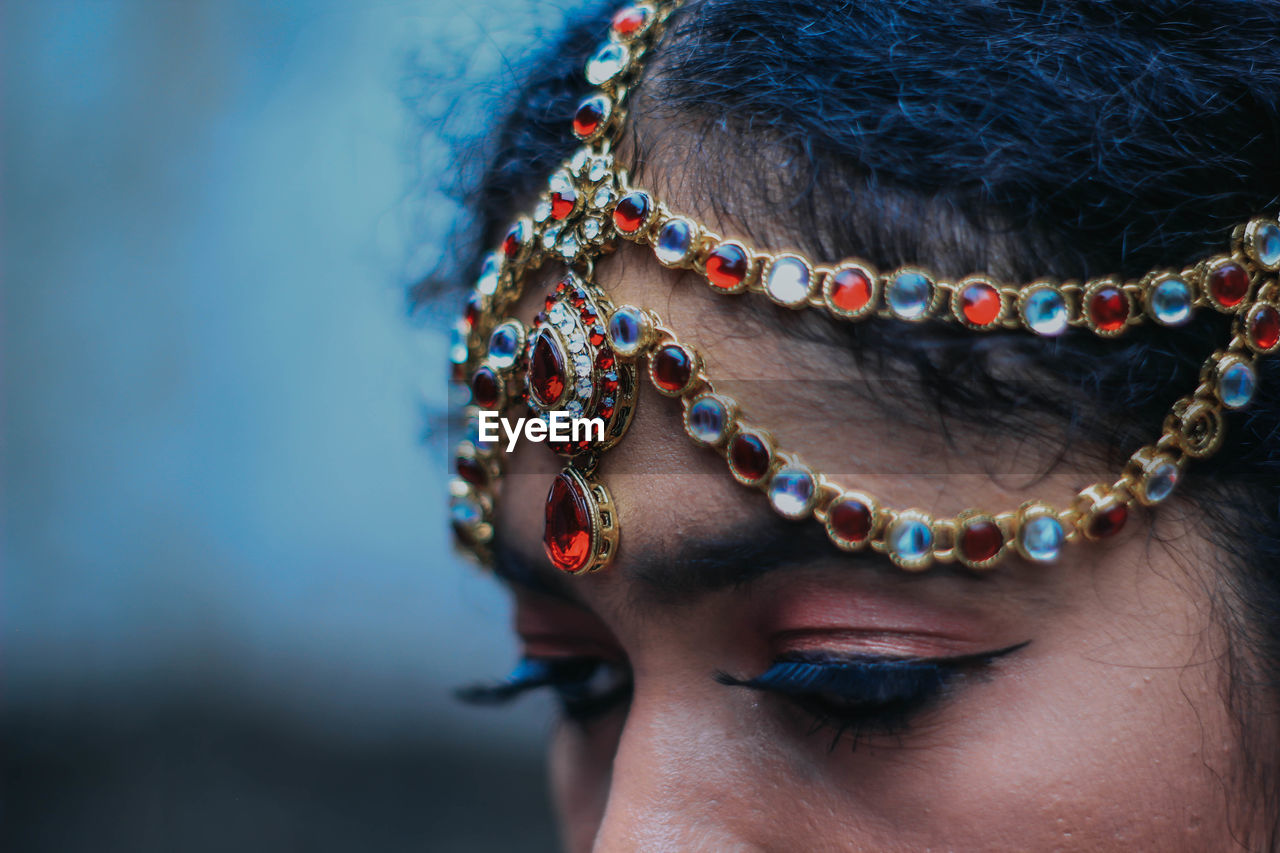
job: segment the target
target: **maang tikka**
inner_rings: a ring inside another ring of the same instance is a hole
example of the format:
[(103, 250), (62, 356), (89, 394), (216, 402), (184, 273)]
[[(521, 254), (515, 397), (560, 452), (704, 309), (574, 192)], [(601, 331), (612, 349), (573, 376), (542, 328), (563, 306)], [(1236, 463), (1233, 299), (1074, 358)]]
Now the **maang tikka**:
[[(736, 481), (764, 492), (776, 512), (789, 519), (815, 518), (840, 550), (876, 550), (907, 571), (955, 562), (976, 571), (991, 568), (1013, 553), (1032, 563), (1052, 563), (1070, 542), (1104, 540), (1121, 532), (1134, 505), (1157, 506), (1173, 494), (1189, 461), (1215, 454), (1224, 440), (1226, 412), (1247, 407), (1257, 391), (1256, 359), (1280, 350), (1280, 222), (1261, 216), (1234, 228), (1227, 249), (1183, 268), (1158, 268), (1133, 281), (1113, 275), (1081, 282), (1041, 278), (1019, 287), (980, 273), (949, 282), (914, 264), (883, 272), (860, 258), (820, 265), (798, 252), (766, 252), (717, 233), (632, 184), (612, 158), (629, 95), (678, 2), (629, 5), (613, 16), (607, 39), (586, 64), (586, 78), (594, 87), (572, 116), (572, 131), (582, 145), (551, 177), (531, 216), (518, 217), (484, 265), (456, 332), (451, 355), (456, 379), (471, 383), (470, 436), (457, 447), (457, 477), (450, 484), (454, 530), (465, 548), (487, 561), (504, 455), (498, 445), (480, 441), (475, 418), (481, 410), (504, 413), (525, 404), (533, 415), (549, 422), (553, 411), (604, 422), (603, 435), (549, 443), (568, 462), (551, 484), (545, 507), (544, 547), (549, 560), (562, 571), (578, 573), (602, 569), (614, 559), (621, 543), (616, 507), (601, 477), (602, 455), (623, 437), (634, 412), (640, 364), (658, 393), (681, 400), (683, 429), (693, 442), (721, 454)], [(1206, 358), (1196, 389), (1173, 404), (1158, 439), (1134, 451), (1117, 480), (1092, 483), (1063, 508), (1038, 500), (999, 513), (972, 509), (941, 518), (919, 508), (891, 509), (864, 491), (838, 484), (777, 445), (768, 431), (747, 420), (736, 400), (717, 392), (695, 348), (681, 342), (652, 311), (629, 305), (614, 306), (594, 281), (594, 260), (615, 248), (619, 238), (650, 247), (660, 265), (695, 272), (717, 294), (758, 293), (789, 309), (818, 309), (842, 321), (952, 322), (978, 333), (1021, 329), (1048, 338), (1078, 328), (1108, 339), (1146, 321), (1171, 328), (1187, 324), (1199, 308), (1231, 316), (1230, 338)], [(568, 268), (530, 327), (510, 315), (531, 272), (553, 260)]]

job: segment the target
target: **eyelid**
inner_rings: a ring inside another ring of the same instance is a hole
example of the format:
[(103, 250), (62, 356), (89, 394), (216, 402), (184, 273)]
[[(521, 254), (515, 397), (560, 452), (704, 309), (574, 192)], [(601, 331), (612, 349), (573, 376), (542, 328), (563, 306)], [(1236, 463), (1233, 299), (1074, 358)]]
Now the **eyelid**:
[(969, 655), (986, 653), (989, 649), (983, 645), (984, 641), (973, 636), (963, 637), (936, 634), (915, 629), (857, 628), (843, 626), (784, 630), (769, 634), (769, 647), (774, 659), (819, 657), (837, 659), (869, 660), (874, 659), (911, 659), (940, 661)]
[(538, 593), (518, 590), (515, 595), (513, 618), (515, 631), (521, 642), (524, 655), (528, 657), (594, 657), (620, 664), (626, 662), (619, 643), (605, 624), (596, 614), (580, 605)]
[(1015, 653), (1028, 646), (1031, 641), (1027, 640), (1010, 646), (961, 655), (941, 656), (902, 656), (863, 654), (840, 654), (827, 649), (817, 649), (784, 653), (775, 658), (775, 662), (804, 663), (837, 666), (843, 664), (850, 665), (903, 664), (943, 666), (957, 668), (980, 666)]

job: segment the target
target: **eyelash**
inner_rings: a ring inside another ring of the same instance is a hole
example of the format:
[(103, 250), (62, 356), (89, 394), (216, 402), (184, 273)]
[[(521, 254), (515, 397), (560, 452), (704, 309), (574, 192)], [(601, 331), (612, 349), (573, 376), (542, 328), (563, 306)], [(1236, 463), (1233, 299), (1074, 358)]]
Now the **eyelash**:
[(575, 657), (536, 658), (527, 657), (521, 660), (502, 683), (495, 685), (474, 685), (457, 690), (456, 695), (461, 701), (474, 705), (500, 705), (508, 703), (526, 693), (543, 688), (549, 688), (556, 694), (563, 716), (582, 725), (605, 714), (630, 699), (632, 689), (631, 674), (624, 668), (597, 658)]
[[(826, 729), (832, 733), (831, 750), (847, 737), (855, 749), (859, 741), (869, 736), (902, 734), (919, 713), (942, 698), (958, 678), (983, 672), (993, 661), (1026, 647), (1026, 642), (1002, 649), (952, 658), (893, 659), (878, 657), (832, 657), (823, 655), (783, 657), (755, 678), (741, 679), (722, 672), (714, 674), (720, 684), (777, 694), (788, 699), (813, 718), (813, 733)], [(600, 659), (580, 657), (532, 658), (523, 658), (503, 682), (496, 685), (475, 685), (457, 690), (458, 699), (473, 705), (503, 705), (534, 689), (551, 688), (566, 718), (583, 725), (630, 700), (632, 688), (631, 674), (624, 668)]]
[(847, 737), (855, 750), (859, 742), (869, 736), (903, 734), (919, 713), (943, 698), (958, 679), (985, 670), (994, 660), (1022, 649), (1026, 642), (1006, 648), (962, 657), (925, 659), (894, 659), (867, 657), (798, 656), (776, 660), (765, 672), (748, 680), (717, 672), (716, 679), (722, 684), (773, 693), (787, 698), (813, 718), (812, 734), (825, 729), (832, 733), (831, 750)]

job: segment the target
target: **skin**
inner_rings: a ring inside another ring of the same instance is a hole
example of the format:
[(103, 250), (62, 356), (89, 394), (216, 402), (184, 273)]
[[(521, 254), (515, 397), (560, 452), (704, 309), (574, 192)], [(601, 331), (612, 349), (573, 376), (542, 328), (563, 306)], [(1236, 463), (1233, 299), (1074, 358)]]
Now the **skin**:
[[(1214, 555), (1178, 504), (1162, 507), (1158, 518), (1137, 512), (1121, 535), (1105, 543), (1069, 545), (1060, 562), (1045, 568), (1010, 559), (988, 574), (943, 566), (912, 575), (873, 555), (847, 555), (823, 544), (820, 524), (777, 519), (760, 492), (735, 484), (718, 456), (682, 435), (678, 402), (663, 398), (643, 379), (637, 415), (625, 440), (604, 456), (600, 472), (618, 507), (623, 545), (612, 567), (587, 577), (559, 576), (540, 553), (546, 489), (563, 462), (543, 446), (525, 443), (510, 460), (498, 522), (525, 655), (599, 658), (630, 670), (635, 683), (632, 701), (586, 724), (564, 721), (550, 744), (550, 773), (565, 846), (569, 851), (672, 850), (1125, 850), (1192, 851), (1245, 849), (1231, 794), (1240, 757), (1223, 691), (1223, 636), (1205, 602)], [(1114, 472), (1096, 456), (1083, 450), (1044, 475), (1032, 463), (1045, 449), (950, 424), (950, 444), (937, 425), (895, 413), (892, 395), (876, 404), (830, 380), (856, 375), (857, 365), (839, 348), (789, 337), (770, 319), (656, 264), (644, 249), (628, 246), (597, 263), (596, 280), (614, 302), (648, 306), (701, 353), (718, 388), (737, 397), (747, 415), (811, 465), (896, 507), (919, 506), (941, 515), (972, 506), (1001, 511), (1034, 497), (1066, 506), (1077, 489)], [(819, 650), (833, 656), (944, 657), (999, 649), (1028, 644), (961, 680), (897, 731), (837, 737), (788, 697), (718, 683), (717, 671), (745, 679), (761, 674), (782, 653)], [(687, 558), (710, 539), (766, 537), (794, 538), (796, 560), (740, 582), (702, 590), (688, 581), (700, 572)], [(1012, 464), (993, 475), (964, 451), (978, 442)], [(542, 291), (533, 286), (520, 315), (536, 314)]]

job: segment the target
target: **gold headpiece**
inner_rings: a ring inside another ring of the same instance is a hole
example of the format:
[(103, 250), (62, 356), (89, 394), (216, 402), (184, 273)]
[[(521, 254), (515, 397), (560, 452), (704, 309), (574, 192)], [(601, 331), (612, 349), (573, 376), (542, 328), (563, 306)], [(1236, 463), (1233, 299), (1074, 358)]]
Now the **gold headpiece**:
[[(693, 441), (722, 455), (736, 481), (764, 492), (776, 512), (789, 519), (815, 518), (842, 550), (873, 549), (908, 571), (955, 561), (975, 570), (993, 567), (1012, 551), (1033, 562), (1053, 562), (1068, 541), (1105, 539), (1121, 531), (1133, 504), (1155, 506), (1173, 494), (1189, 459), (1211, 456), (1224, 441), (1224, 411), (1247, 407), (1258, 385), (1254, 359), (1280, 349), (1280, 223), (1259, 217), (1233, 230), (1226, 250), (1184, 268), (1153, 270), (1135, 281), (1111, 276), (1083, 282), (1040, 279), (1018, 287), (977, 273), (951, 282), (915, 265), (884, 272), (857, 258), (823, 265), (794, 252), (767, 252), (717, 233), (632, 184), (611, 153), (623, 122), (626, 98), (678, 2), (654, 2), (623, 8), (612, 20), (607, 40), (587, 62), (586, 78), (597, 89), (580, 102), (571, 123), (581, 147), (554, 173), (531, 215), (515, 220), (498, 250), (487, 257), (459, 328), (453, 354), (456, 379), (470, 379), (472, 436), (460, 444), (451, 492), (454, 529), (465, 545), (485, 560), (503, 459), (500, 447), (480, 442), (474, 424), (481, 409), (502, 412), (521, 404), (546, 421), (556, 411), (604, 421), (603, 435), (573, 437), (550, 446), (570, 461), (552, 483), (546, 506), (545, 549), (555, 567), (574, 574), (604, 568), (618, 552), (620, 530), (610, 494), (597, 475), (601, 454), (624, 437), (634, 409), (640, 364), (658, 392), (682, 401), (684, 430)], [(1117, 480), (1089, 485), (1064, 509), (1035, 500), (1001, 513), (973, 509), (940, 519), (922, 510), (888, 508), (864, 491), (838, 484), (776, 445), (769, 433), (745, 418), (735, 400), (716, 391), (695, 348), (681, 341), (652, 311), (629, 305), (615, 306), (591, 280), (594, 260), (615, 247), (619, 238), (650, 247), (661, 265), (695, 271), (719, 294), (760, 293), (782, 306), (823, 310), (842, 321), (876, 317), (908, 322), (945, 321), (979, 331), (1020, 329), (1048, 338), (1074, 328), (1113, 338), (1139, 323), (1184, 326), (1198, 309), (1208, 308), (1233, 316), (1229, 341), (1206, 359), (1196, 389), (1173, 404), (1157, 440), (1133, 453)], [(569, 269), (530, 327), (509, 316), (531, 271), (554, 259)]]

